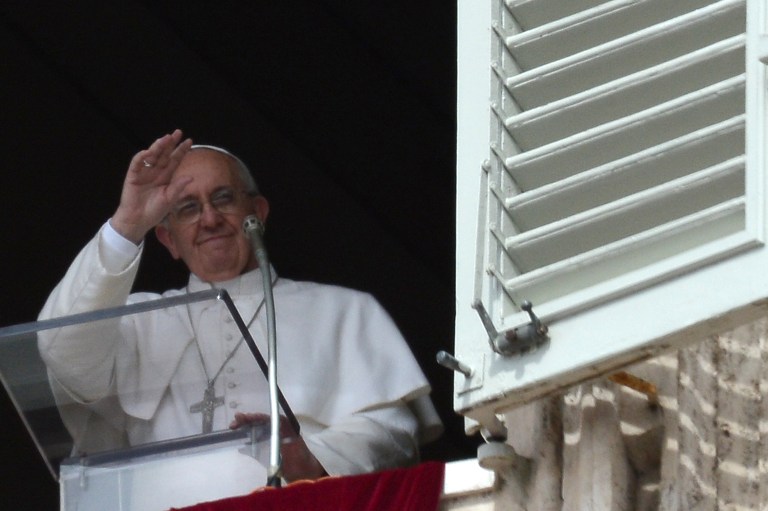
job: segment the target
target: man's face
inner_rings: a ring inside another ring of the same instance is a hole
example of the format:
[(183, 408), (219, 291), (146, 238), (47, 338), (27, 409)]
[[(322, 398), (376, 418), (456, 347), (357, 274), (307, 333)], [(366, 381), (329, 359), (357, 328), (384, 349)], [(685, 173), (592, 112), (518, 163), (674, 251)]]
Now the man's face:
[[(245, 186), (238, 177), (233, 160), (224, 154), (206, 149), (199, 149), (188, 152), (174, 174), (173, 180), (189, 176), (193, 180), (186, 186), (182, 198), (176, 205), (181, 205), (196, 201), (203, 205), (198, 221), (183, 224), (181, 215), (170, 214), (166, 222), (156, 227), (156, 235), (175, 259), (182, 259), (190, 271), (206, 282), (218, 282), (228, 280), (257, 267), (258, 263), (252, 252), (249, 241), (241, 230), (244, 217), (254, 214), (264, 222), (269, 210), (267, 200), (261, 196), (253, 197), (245, 194)], [(227, 197), (230, 191), (234, 201), (225, 213), (214, 208), (222, 196)]]

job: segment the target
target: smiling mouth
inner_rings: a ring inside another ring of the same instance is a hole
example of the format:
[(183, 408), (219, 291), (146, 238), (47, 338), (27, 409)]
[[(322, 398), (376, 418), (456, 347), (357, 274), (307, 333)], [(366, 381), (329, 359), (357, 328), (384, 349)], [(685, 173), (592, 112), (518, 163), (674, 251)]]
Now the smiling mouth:
[(198, 245), (203, 245), (208, 243), (217, 241), (229, 238), (230, 236), (225, 234), (221, 234), (219, 235), (211, 236), (204, 239), (198, 242)]

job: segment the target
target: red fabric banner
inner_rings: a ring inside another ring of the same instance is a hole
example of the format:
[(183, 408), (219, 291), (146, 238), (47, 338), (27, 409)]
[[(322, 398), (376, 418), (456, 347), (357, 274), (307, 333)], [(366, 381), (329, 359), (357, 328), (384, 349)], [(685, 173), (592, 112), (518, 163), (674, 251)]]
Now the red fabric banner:
[(263, 488), (244, 496), (234, 497), (172, 510), (179, 511), (286, 511), (296, 510), (331, 511), (437, 511), (443, 487), (444, 467), (443, 462), (427, 462), (411, 468), (389, 470), (376, 473), (342, 477), (328, 477), (313, 481), (299, 481), (282, 488)]

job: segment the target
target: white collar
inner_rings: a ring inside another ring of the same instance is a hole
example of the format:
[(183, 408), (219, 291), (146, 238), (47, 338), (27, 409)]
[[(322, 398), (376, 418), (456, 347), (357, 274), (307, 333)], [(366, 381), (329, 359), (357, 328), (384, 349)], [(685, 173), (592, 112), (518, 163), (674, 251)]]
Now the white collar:
[[(230, 280), (210, 283), (202, 280), (196, 275), (191, 272), (188, 284), (188, 288), (189, 292), (193, 292), (209, 290), (212, 286), (217, 289), (224, 289), (232, 296), (257, 295), (263, 295), (263, 279), (261, 270), (256, 268)], [(277, 277), (276, 271), (270, 265), (270, 270), (271, 280), (274, 282)]]

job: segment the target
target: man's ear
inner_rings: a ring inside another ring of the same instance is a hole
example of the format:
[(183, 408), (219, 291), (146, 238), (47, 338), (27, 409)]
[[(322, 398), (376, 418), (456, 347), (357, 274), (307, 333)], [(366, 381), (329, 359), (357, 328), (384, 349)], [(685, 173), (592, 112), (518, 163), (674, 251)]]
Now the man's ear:
[(176, 245), (172, 235), (169, 230), (165, 225), (161, 223), (155, 227), (155, 234), (157, 238), (166, 248), (174, 259), (178, 260), (180, 256), (178, 250), (176, 249)]
[(253, 196), (252, 199), (256, 216), (260, 219), (263, 224), (266, 224), (266, 220), (268, 216), (269, 212), (269, 204), (266, 198), (262, 195)]

